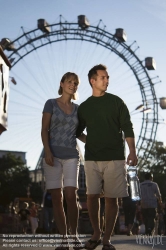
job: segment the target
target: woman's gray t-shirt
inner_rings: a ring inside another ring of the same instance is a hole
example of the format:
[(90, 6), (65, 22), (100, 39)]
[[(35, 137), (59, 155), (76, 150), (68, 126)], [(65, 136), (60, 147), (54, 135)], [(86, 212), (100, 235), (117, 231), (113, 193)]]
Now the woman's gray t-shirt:
[(63, 111), (58, 105), (56, 99), (49, 99), (45, 104), (43, 111), (44, 114), (44, 112), (52, 114), (50, 123), (49, 134), (49, 145), (53, 156), (62, 159), (80, 158), (79, 157), (79, 153), (77, 149), (76, 148), (76, 131), (78, 124), (78, 120), (77, 113), (78, 105), (73, 103), (73, 110), (71, 114), (67, 114), (63, 112)]

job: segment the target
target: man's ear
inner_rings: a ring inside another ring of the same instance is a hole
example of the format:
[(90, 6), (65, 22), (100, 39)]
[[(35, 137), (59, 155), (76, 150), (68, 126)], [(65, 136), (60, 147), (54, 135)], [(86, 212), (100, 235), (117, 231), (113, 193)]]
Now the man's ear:
[(91, 85), (93, 86), (95, 82), (95, 79), (91, 78), (90, 81)]

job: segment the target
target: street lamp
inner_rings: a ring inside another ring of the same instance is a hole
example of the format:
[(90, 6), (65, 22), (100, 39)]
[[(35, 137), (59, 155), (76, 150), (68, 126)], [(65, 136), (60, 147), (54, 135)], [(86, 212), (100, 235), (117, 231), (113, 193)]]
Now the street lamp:
[(14, 77), (9, 76), (9, 78), (12, 80), (10, 81), (16, 85), (17, 83)]
[(135, 110), (142, 110), (144, 107), (144, 105), (142, 104), (138, 106), (137, 106)]
[(141, 111), (139, 112), (148, 113), (149, 113), (153, 110), (151, 108), (148, 108), (144, 109)]
[[(132, 111), (129, 113), (131, 114), (135, 112), (136, 111), (142, 112), (144, 110), (144, 106), (145, 105), (141, 104), (138, 106)], [(139, 112), (134, 113), (136, 114)]]
[(29, 204), (30, 192), (30, 186), (27, 187), (27, 192), (28, 202)]

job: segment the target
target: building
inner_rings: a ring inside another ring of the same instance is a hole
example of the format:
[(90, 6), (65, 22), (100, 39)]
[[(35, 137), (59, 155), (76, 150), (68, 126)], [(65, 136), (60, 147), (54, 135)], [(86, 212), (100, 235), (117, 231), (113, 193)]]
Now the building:
[(11, 67), (11, 65), (4, 53), (2, 48), (0, 45), (0, 134), (3, 134), (1, 133), (7, 130), (8, 123), (7, 125), (8, 117), (7, 111), (8, 107), (9, 89), (9, 85), (8, 81), (9, 77), (9, 70)]
[(25, 165), (27, 163), (26, 160), (26, 152), (13, 151), (5, 150), (0, 150), (0, 158), (2, 158), (2, 156), (9, 154), (11, 154), (17, 157), (20, 157)]

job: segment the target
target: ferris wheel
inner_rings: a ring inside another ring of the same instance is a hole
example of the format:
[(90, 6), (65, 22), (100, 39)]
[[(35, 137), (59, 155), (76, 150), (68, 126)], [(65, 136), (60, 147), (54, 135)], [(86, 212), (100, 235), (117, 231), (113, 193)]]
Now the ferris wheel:
[(10, 144), (11, 148), (20, 145), (20, 149), (27, 151), (36, 162), (42, 149), (40, 134), (42, 109), (46, 100), (57, 96), (61, 76), (68, 71), (73, 71), (79, 75), (81, 80), (81, 84), (79, 88), (79, 104), (91, 95), (91, 88), (88, 82), (87, 75), (90, 68), (97, 64), (101, 63), (107, 65), (111, 80), (107, 91), (120, 96), (127, 105), (131, 114), (131, 118), (134, 125), (136, 137), (136, 146), (139, 159), (138, 165), (140, 169), (145, 163), (149, 156), (149, 152), (153, 146), (156, 137), (158, 122), (158, 104), (154, 85), (160, 82), (158, 77), (154, 75), (155, 64), (153, 58), (149, 57), (142, 59), (139, 55), (139, 47), (135, 40), (128, 44), (126, 32), (121, 28), (115, 29), (114, 33), (108, 31), (101, 19), (97, 24), (90, 25), (86, 16), (80, 15), (77, 22), (68, 22), (61, 15), (55, 24), (49, 24), (43, 19), (38, 19), (37, 28), (29, 31), (25, 30), (22, 26), (22, 34), (13, 41), (4, 38), (0, 41), (12, 66), (11, 71), (12, 77), (19, 83), (15, 86), (11, 86), (9, 106), (9, 125), (11, 127), (4, 137), (4, 143), (8, 143), (5, 137), (8, 133), (11, 140)]

